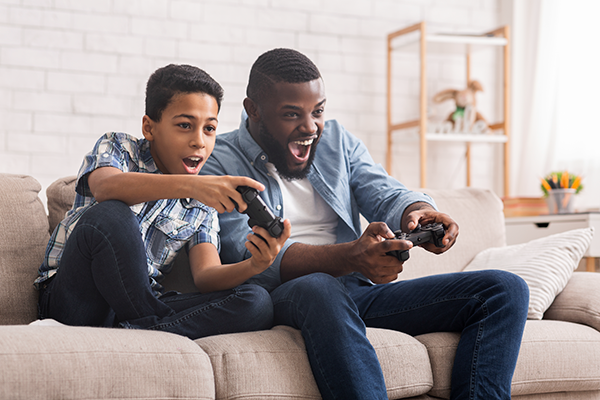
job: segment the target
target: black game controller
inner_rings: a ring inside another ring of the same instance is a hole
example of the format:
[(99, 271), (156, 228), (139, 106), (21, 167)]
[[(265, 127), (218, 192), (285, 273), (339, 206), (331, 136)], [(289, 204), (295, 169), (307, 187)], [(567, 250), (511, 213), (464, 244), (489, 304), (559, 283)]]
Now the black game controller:
[[(247, 209), (243, 212), (249, 216), (248, 225), (251, 227), (257, 225), (267, 230), (272, 237), (278, 238), (283, 233), (283, 223), (280, 217), (276, 217), (258, 194), (257, 190), (247, 186), (239, 186), (235, 189), (241, 194), (243, 199), (247, 204)], [(238, 205), (234, 201), (237, 210)]]
[[(411, 241), (415, 246), (427, 243), (432, 243), (439, 247), (444, 247), (442, 242), (445, 232), (443, 225), (439, 223), (424, 225), (422, 228), (420, 224), (410, 233), (399, 231), (394, 231), (395, 238), (390, 240), (398, 239)], [(409, 250), (393, 250), (385, 254), (394, 256), (403, 262), (409, 259)]]

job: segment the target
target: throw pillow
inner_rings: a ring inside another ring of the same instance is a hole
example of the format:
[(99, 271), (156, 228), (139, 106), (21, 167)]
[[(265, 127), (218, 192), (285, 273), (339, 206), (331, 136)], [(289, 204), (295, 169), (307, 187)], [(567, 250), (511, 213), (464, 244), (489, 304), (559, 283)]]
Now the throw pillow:
[(593, 228), (584, 228), (552, 235), (521, 244), (487, 249), (479, 253), (463, 271), (472, 271), (490, 269), (504, 270), (514, 273), (524, 279), (529, 287), (530, 295), (528, 319), (542, 319), (544, 313), (552, 303), (554, 299), (565, 287), (588, 247), (593, 235)]

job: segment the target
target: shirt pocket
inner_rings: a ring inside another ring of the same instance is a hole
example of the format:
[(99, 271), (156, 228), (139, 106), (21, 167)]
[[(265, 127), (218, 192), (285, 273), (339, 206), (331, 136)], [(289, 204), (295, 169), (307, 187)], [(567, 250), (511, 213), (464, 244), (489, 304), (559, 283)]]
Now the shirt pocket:
[(188, 222), (163, 216), (158, 216), (154, 224), (156, 229), (155, 236), (157, 238), (152, 240), (153, 254), (160, 254), (161, 252), (160, 247), (168, 249), (166, 250), (177, 252), (190, 240), (195, 231), (194, 226)]

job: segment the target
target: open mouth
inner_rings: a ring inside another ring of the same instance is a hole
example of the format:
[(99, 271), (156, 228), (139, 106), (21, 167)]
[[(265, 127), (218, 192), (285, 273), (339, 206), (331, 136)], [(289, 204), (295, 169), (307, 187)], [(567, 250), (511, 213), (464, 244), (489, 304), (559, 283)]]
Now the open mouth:
[(202, 157), (191, 156), (183, 159), (183, 162), (189, 174), (190, 173), (197, 173), (199, 169), (199, 167), (203, 159)]
[(288, 147), (291, 153), (299, 163), (307, 161), (309, 157), (311, 147), (314, 142), (316, 138), (312, 138), (303, 140), (294, 141), (288, 143)]

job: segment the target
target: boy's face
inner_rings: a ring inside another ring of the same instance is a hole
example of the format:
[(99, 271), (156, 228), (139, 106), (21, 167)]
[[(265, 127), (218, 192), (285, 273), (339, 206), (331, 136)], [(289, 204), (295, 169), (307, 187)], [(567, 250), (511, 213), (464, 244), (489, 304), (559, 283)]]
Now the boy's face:
[(305, 177), (312, 162), (318, 141), (323, 131), (324, 123), (325, 91), (322, 78), (302, 83), (276, 83), (271, 92), (259, 106), (260, 119), (259, 126), (259, 132), (254, 132), (254, 137), (268, 155), (280, 174), (286, 179), (300, 179)]
[(144, 136), (150, 143), (150, 151), (159, 170), (165, 174), (197, 174), (211, 154), (214, 147), (218, 122), (218, 106), (216, 100), (211, 96), (201, 93), (181, 93), (175, 95), (162, 113), (160, 121), (154, 121), (147, 116), (143, 117), (142, 128)]

